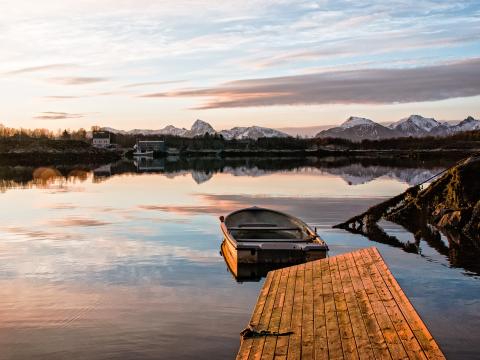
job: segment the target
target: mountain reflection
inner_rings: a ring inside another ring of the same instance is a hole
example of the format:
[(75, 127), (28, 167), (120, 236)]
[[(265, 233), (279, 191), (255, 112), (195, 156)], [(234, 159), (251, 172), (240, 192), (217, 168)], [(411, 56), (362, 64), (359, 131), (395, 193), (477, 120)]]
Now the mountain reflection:
[(114, 176), (144, 173), (158, 173), (170, 177), (190, 175), (198, 185), (210, 180), (217, 174), (230, 174), (234, 176), (249, 176), (256, 177), (283, 171), (294, 172), (306, 172), (314, 170), (340, 177), (349, 185), (356, 185), (365, 184), (380, 178), (393, 179), (411, 185), (418, 184), (445, 168), (451, 163), (451, 159), (426, 159), (421, 160), (408, 158), (404, 159), (359, 157), (291, 158), (242, 158), (232, 159), (210, 158), (182, 158), (170, 157), (163, 159), (157, 159), (145, 157), (132, 160), (124, 160), (114, 163), (97, 166), (86, 164), (71, 166), (58, 165), (41, 167), (19, 166), (0, 166), (0, 191), (18, 187), (35, 187), (46, 188), (74, 181), (86, 181), (90, 175), (95, 183), (102, 182)]

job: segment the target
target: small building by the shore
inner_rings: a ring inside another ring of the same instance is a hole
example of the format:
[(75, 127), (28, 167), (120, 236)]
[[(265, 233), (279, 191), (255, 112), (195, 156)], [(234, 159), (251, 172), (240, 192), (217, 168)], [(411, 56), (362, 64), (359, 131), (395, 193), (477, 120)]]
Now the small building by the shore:
[(111, 136), (110, 132), (106, 131), (94, 131), (92, 135), (92, 144), (94, 147), (101, 148), (106, 148), (110, 146), (111, 142)]
[(154, 152), (165, 152), (165, 143), (164, 141), (154, 140), (138, 140), (136, 144), (136, 150), (141, 153), (153, 151)]

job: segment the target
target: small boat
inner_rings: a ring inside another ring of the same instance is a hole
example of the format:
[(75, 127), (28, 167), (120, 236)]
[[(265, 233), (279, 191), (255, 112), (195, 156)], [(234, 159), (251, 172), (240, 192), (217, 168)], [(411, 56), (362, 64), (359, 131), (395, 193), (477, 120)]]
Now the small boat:
[(220, 216), (221, 228), (226, 245), (221, 250), (231, 258), (235, 258), (237, 264), (248, 263), (276, 263), (287, 264), (303, 262), (325, 257), (328, 250), (327, 244), (319, 235), (300, 219), (278, 211), (259, 207), (252, 207), (233, 212), (226, 217)]
[(138, 145), (142, 142), (137, 141), (137, 142), (133, 147), (134, 153), (133, 151), (133, 156), (136, 157), (153, 157), (155, 151), (146, 149)]
[(138, 157), (153, 157), (154, 153), (154, 151), (145, 151), (143, 152), (139, 151), (135, 151), (133, 154), (133, 156)]

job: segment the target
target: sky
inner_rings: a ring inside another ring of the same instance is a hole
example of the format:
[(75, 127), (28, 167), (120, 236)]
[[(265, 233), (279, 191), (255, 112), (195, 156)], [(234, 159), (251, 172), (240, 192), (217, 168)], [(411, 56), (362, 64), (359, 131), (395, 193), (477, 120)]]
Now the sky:
[(210, 1), (206, 0), (44, 0), (40, 1), (0, 0), (0, 122), (6, 126), (32, 128), (89, 128), (93, 125), (109, 126), (121, 129), (145, 128), (158, 129), (170, 124), (180, 127), (189, 127), (197, 117), (209, 122), (218, 130), (239, 126), (259, 125), (275, 128), (332, 125), (341, 123), (351, 115), (367, 117), (380, 122), (394, 121), (412, 114), (420, 114), (440, 120), (460, 120), (469, 115), (480, 118), (480, 1), (408, 0), (335, 1), (277, 0)]

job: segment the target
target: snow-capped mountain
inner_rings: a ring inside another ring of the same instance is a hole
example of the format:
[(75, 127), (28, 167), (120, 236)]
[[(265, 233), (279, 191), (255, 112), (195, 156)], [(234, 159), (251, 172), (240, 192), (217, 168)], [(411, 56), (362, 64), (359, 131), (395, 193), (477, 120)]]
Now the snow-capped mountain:
[(274, 129), (256, 126), (250, 127), (235, 127), (229, 130), (223, 130), (218, 133), (228, 140), (235, 139), (239, 140), (242, 139), (257, 139), (263, 137), (269, 137), (267, 138), (276, 137), (287, 137), (290, 136), (280, 131)]
[(350, 128), (357, 126), (362, 125), (372, 126), (376, 124), (374, 121), (366, 118), (360, 117), (350, 116), (345, 122), (340, 125), (340, 127), (345, 129)]
[(470, 116), (465, 119), (456, 125), (446, 122), (440, 122), (432, 118), (428, 118), (418, 115), (411, 115), (411, 116), (389, 125), (389, 127), (398, 131), (404, 135), (402, 136), (443, 136), (465, 131), (480, 130), (480, 121)]
[(263, 137), (288, 137), (289, 135), (274, 129), (256, 126), (246, 127), (235, 127), (229, 130), (223, 130), (218, 132), (208, 123), (198, 118), (193, 124), (189, 130), (182, 128), (178, 128), (172, 125), (169, 125), (162, 129), (157, 130), (141, 129), (135, 129), (128, 131), (120, 130), (108, 127), (103, 127), (102, 130), (117, 134), (128, 135), (171, 135), (191, 138), (197, 136), (202, 136), (206, 134), (214, 135), (215, 134), (221, 134), (225, 139), (230, 140), (235, 139), (239, 140), (244, 139), (257, 139)]
[(348, 139), (354, 141), (360, 141), (366, 139), (376, 140), (377, 139), (392, 138), (399, 135), (397, 131), (377, 123), (372, 120), (360, 117), (350, 117), (343, 123), (340, 126), (319, 132), (315, 137), (331, 137)]
[(400, 132), (405, 136), (423, 136), (440, 127), (445, 127), (447, 126), (439, 122), (432, 118), (426, 118), (422, 116), (418, 115), (412, 115), (389, 125), (389, 128), (396, 130)]
[(115, 134), (128, 135), (169, 135), (184, 136), (189, 130), (182, 128), (177, 128), (171, 125), (169, 125), (164, 128), (159, 130), (143, 129), (133, 129), (128, 131), (122, 130), (117, 129), (109, 127), (102, 127), (101, 130), (110, 132)]
[(206, 134), (208, 134), (212, 135), (216, 133), (215, 129), (209, 124), (202, 120), (198, 119), (192, 124), (191, 129), (181, 136), (189, 137), (202, 136)]
[(184, 128), (178, 128), (172, 125), (169, 125), (167, 126), (161, 130), (160, 129), (160, 134), (165, 134), (177, 136), (185, 136), (188, 130)]
[(446, 122), (440, 122), (432, 118), (427, 118), (420, 115), (411, 115), (387, 126), (382, 125), (369, 119), (358, 117), (351, 117), (341, 125), (320, 132), (315, 136), (320, 137), (330, 137), (343, 138), (355, 141), (360, 141), (366, 139), (382, 139), (400, 137), (444, 136), (463, 131), (480, 130), (480, 120), (477, 120), (470, 116), (456, 125)]
[(480, 120), (477, 120), (470, 116), (468, 116), (468, 117), (456, 125), (450, 127), (451, 131), (454, 132), (470, 131), (475, 130), (480, 130)]

